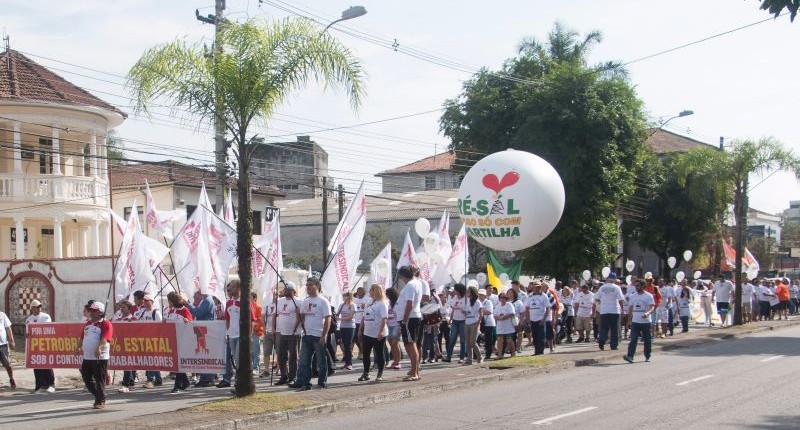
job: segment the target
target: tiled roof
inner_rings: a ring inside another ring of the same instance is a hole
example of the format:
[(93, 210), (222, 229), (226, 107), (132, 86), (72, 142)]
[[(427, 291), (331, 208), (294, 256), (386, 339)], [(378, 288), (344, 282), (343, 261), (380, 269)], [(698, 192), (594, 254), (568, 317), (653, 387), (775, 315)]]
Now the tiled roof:
[[(143, 186), (146, 180), (151, 186), (170, 183), (181, 186), (194, 186), (199, 187), (205, 182), (208, 188), (215, 184), (215, 172), (171, 160), (161, 162), (119, 165), (111, 165), (109, 177), (112, 188), (135, 186)], [(284, 197), (285, 193), (273, 186), (255, 184), (251, 183), (252, 192), (279, 197)], [(236, 189), (238, 181), (234, 178), (228, 178), (228, 186)]]
[(397, 168), (378, 173), (376, 176), (390, 175), (394, 174), (415, 173), (441, 171), (447, 171), (451, 170), (456, 158), (455, 152), (451, 151), (434, 155)]
[(79, 106), (90, 106), (104, 109), (127, 117), (126, 113), (73, 84), (22, 54), (13, 50), (8, 50), (0, 54), (0, 100), (45, 102)]
[(646, 140), (646, 144), (657, 154), (661, 154), (675, 152), (685, 152), (698, 147), (704, 147), (715, 148), (715, 146), (663, 129), (656, 129), (654, 132), (651, 128), (650, 137)]

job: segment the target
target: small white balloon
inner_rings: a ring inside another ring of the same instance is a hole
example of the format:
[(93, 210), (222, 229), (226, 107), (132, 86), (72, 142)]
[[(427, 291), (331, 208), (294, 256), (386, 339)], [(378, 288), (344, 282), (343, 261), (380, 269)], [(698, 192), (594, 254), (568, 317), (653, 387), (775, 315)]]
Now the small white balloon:
[(676, 280), (679, 282), (683, 281), (685, 278), (685, 273), (682, 271), (678, 271), (675, 276)]
[(430, 232), (430, 223), (428, 219), (424, 218), (418, 218), (415, 223), (415, 230), (419, 237), (425, 239)]
[(694, 279), (698, 279), (700, 278), (702, 274), (700, 270), (698, 270), (693, 273), (693, 277)]
[(591, 277), (591, 272), (588, 270), (584, 270), (582, 273), (582, 277), (584, 281), (588, 281)]
[(611, 272), (611, 269), (608, 267), (603, 267), (601, 272), (603, 279), (608, 278)]
[(438, 234), (434, 232), (430, 232), (424, 239), (424, 246), (427, 253), (431, 254), (436, 251), (438, 244), (439, 238)]
[(674, 268), (677, 262), (677, 259), (674, 257), (669, 257), (667, 261), (669, 268)]
[(625, 279), (627, 285), (631, 285), (632, 281), (632, 277), (631, 275), (627, 275)]
[(504, 284), (508, 282), (509, 281), (509, 277), (507, 273), (501, 273), (499, 276), (499, 278)]
[(633, 271), (635, 267), (635, 263), (631, 260), (627, 260), (626, 264), (625, 266), (627, 271), (629, 272)]
[(485, 285), (487, 280), (487, 276), (485, 273), (481, 272), (476, 275), (476, 279), (479, 283), (481, 285)]
[(419, 266), (425, 264), (427, 264), (429, 260), (428, 255), (424, 252), (419, 252), (421, 253), (416, 253), (414, 261)]
[(389, 265), (390, 267), (388, 260), (385, 258), (380, 258), (377, 262), (376, 267), (377, 265), (377, 271), (379, 276), (384, 277), (388, 276), (389, 270)]
[(467, 287), (473, 287), (478, 288), (480, 287), (478, 281), (474, 279), (468, 280)]
[(645, 279), (652, 278), (653, 278), (652, 272), (648, 272), (650, 271), (646, 272), (644, 277)]
[(693, 256), (693, 254), (691, 250), (686, 250), (685, 252), (684, 250), (683, 257), (686, 262), (687, 262), (691, 260)]

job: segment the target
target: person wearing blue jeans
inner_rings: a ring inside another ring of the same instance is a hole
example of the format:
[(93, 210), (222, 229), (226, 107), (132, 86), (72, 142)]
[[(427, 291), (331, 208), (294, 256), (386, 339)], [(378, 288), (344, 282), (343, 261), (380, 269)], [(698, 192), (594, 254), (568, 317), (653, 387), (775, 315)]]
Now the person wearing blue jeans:
[(645, 286), (644, 282), (639, 280), (636, 284), (636, 294), (632, 295), (629, 301), (629, 313), (631, 316), (631, 336), (627, 354), (623, 358), (626, 362), (633, 363), (638, 341), (640, 337), (643, 339), (645, 360), (649, 362), (651, 357), (652, 341), (651, 325), (649, 317), (654, 312), (655, 306), (655, 301), (653, 296), (644, 290)]
[(237, 367), (236, 362), (239, 356), (239, 336), (234, 338), (228, 338), (226, 348), (226, 357), (225, 372), (221, 382), (217, 384), (218, 389), (230, 386), (234, 372), (234, 367)]
[(447, 345), (447, 355), (443, 362), (451, 362), (456, 339), (459, 339), (460, 349), (460, 353), (459, 358), (462, 362), (466, 356), (466, 329), (465, 325), (466, 315), (464, 310), (467, 306), (466, 291), (466, 286), (460, 283), (453, 286), (454, 295), (448, 299), (452, 311), (449, 338)]
[[(193, 296), (193, 302), (188, 304), (187, 305), (193, 317), (197, 321), (211, 321), (215, 320), (215, 305), (213, 299), (210, 294), (204, 294), (197, 290), (196, 290)], [(199, 379), (194, 385), (196, 387), (210, 387), (213, 383), (216, 376), (215, 374), (200, 374)]]
[(320, 283), (317, 278), (312, 277), (307, 280), (306, 285), (308, 297), (302, 302), (300, 313), (305, 331), (306, 332), (301, 341), (300, 363), (297, 378), (294, 384), (290, 384), (288, 387), (303, 390), (311, 390), (312, 355), (316, 356), (318, 375), (318, 387), (327, 389), (328, 363), (328, 354), (326, 348), (326, 340), (324, 334), (329, 333), (331, 321), (331, 306), (327, 299), (319, 295)]

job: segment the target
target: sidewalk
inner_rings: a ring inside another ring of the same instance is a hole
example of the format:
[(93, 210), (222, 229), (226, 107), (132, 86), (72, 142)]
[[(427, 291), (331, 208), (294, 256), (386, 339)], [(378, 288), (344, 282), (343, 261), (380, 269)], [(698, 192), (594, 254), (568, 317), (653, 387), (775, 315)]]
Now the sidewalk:
[[(143, 415), (134, 421), (96, 423), (85, 425), (80, 429), (112, 429), (123, 428), (127, 430), (148, 428), (171, 429), (184, 429), (188, 428), (210, 430), (239, 429), (256, 425), (360, 408), (417, 396), (441, 393), (456, 389), (480, 385), (501, 380), (524, 377), (579, 366), (590, 365), (608, 361), (621, 361), (627, 347), (627, 341), (623, 341), (617, 351), (599, 351), (595, 344), (587, 344), (588, 348), (574, 348), (569, 345), (559, 345), (553, 354), (545, 354), (553, 363), (541, 368), (524, 367), (499, 369), (493, 368), (494, 361), (485, 362), (482, 366), (461, 366), (457, 364), (440, 363), (423, 365), (421, 373), (422, 379), (417, 382), (402, 382), (407, 366), (401, 371), (386, 370), (384, 374), (385, 381), (381, 383), (369, 382), (356, 382), (361, 371), (339, 372), (330, 378), (328, 389), (315, 389), (301, 393), (282, 387), (269, 387), (268, 380), (257, 379), (257, 391), (311, 400), (314, 405), (293, 410), (246, 416), (246, 411), (234, 413), (210, 413), (187, 409), (161, 414)], [(773, 330), (800, 324), (800, 318), (794, 317), (788, 321), (771, 321), (749, 324), (745, 326), (707, 329), (691, 326), (690, 332), (654, 342), (653, 353), (656, 360), (659, 352), (678, 349), (767, 330)], [(67, 383), (75, 376), (67, 376), (67, 371), (59, 370), (56, 375)], [(29, 374), (32, 383), (32, 372), (23, 370), (21, 374)], [(525, 349), (522, 355), (531, 355), (530, 349)]]

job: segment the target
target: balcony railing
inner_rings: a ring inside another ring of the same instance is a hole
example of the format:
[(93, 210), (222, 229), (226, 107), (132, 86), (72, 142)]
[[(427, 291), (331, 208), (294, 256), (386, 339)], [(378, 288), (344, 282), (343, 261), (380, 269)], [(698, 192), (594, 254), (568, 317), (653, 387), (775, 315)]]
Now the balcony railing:
[(53, 175), (40, 174), (34, 175), (26, 175), (0, 174), (0, 201), (29, 202), (66, 202), (82, 204), (105, 205), (108, 199), (108, 185), (106, 181), (92, 177)]

